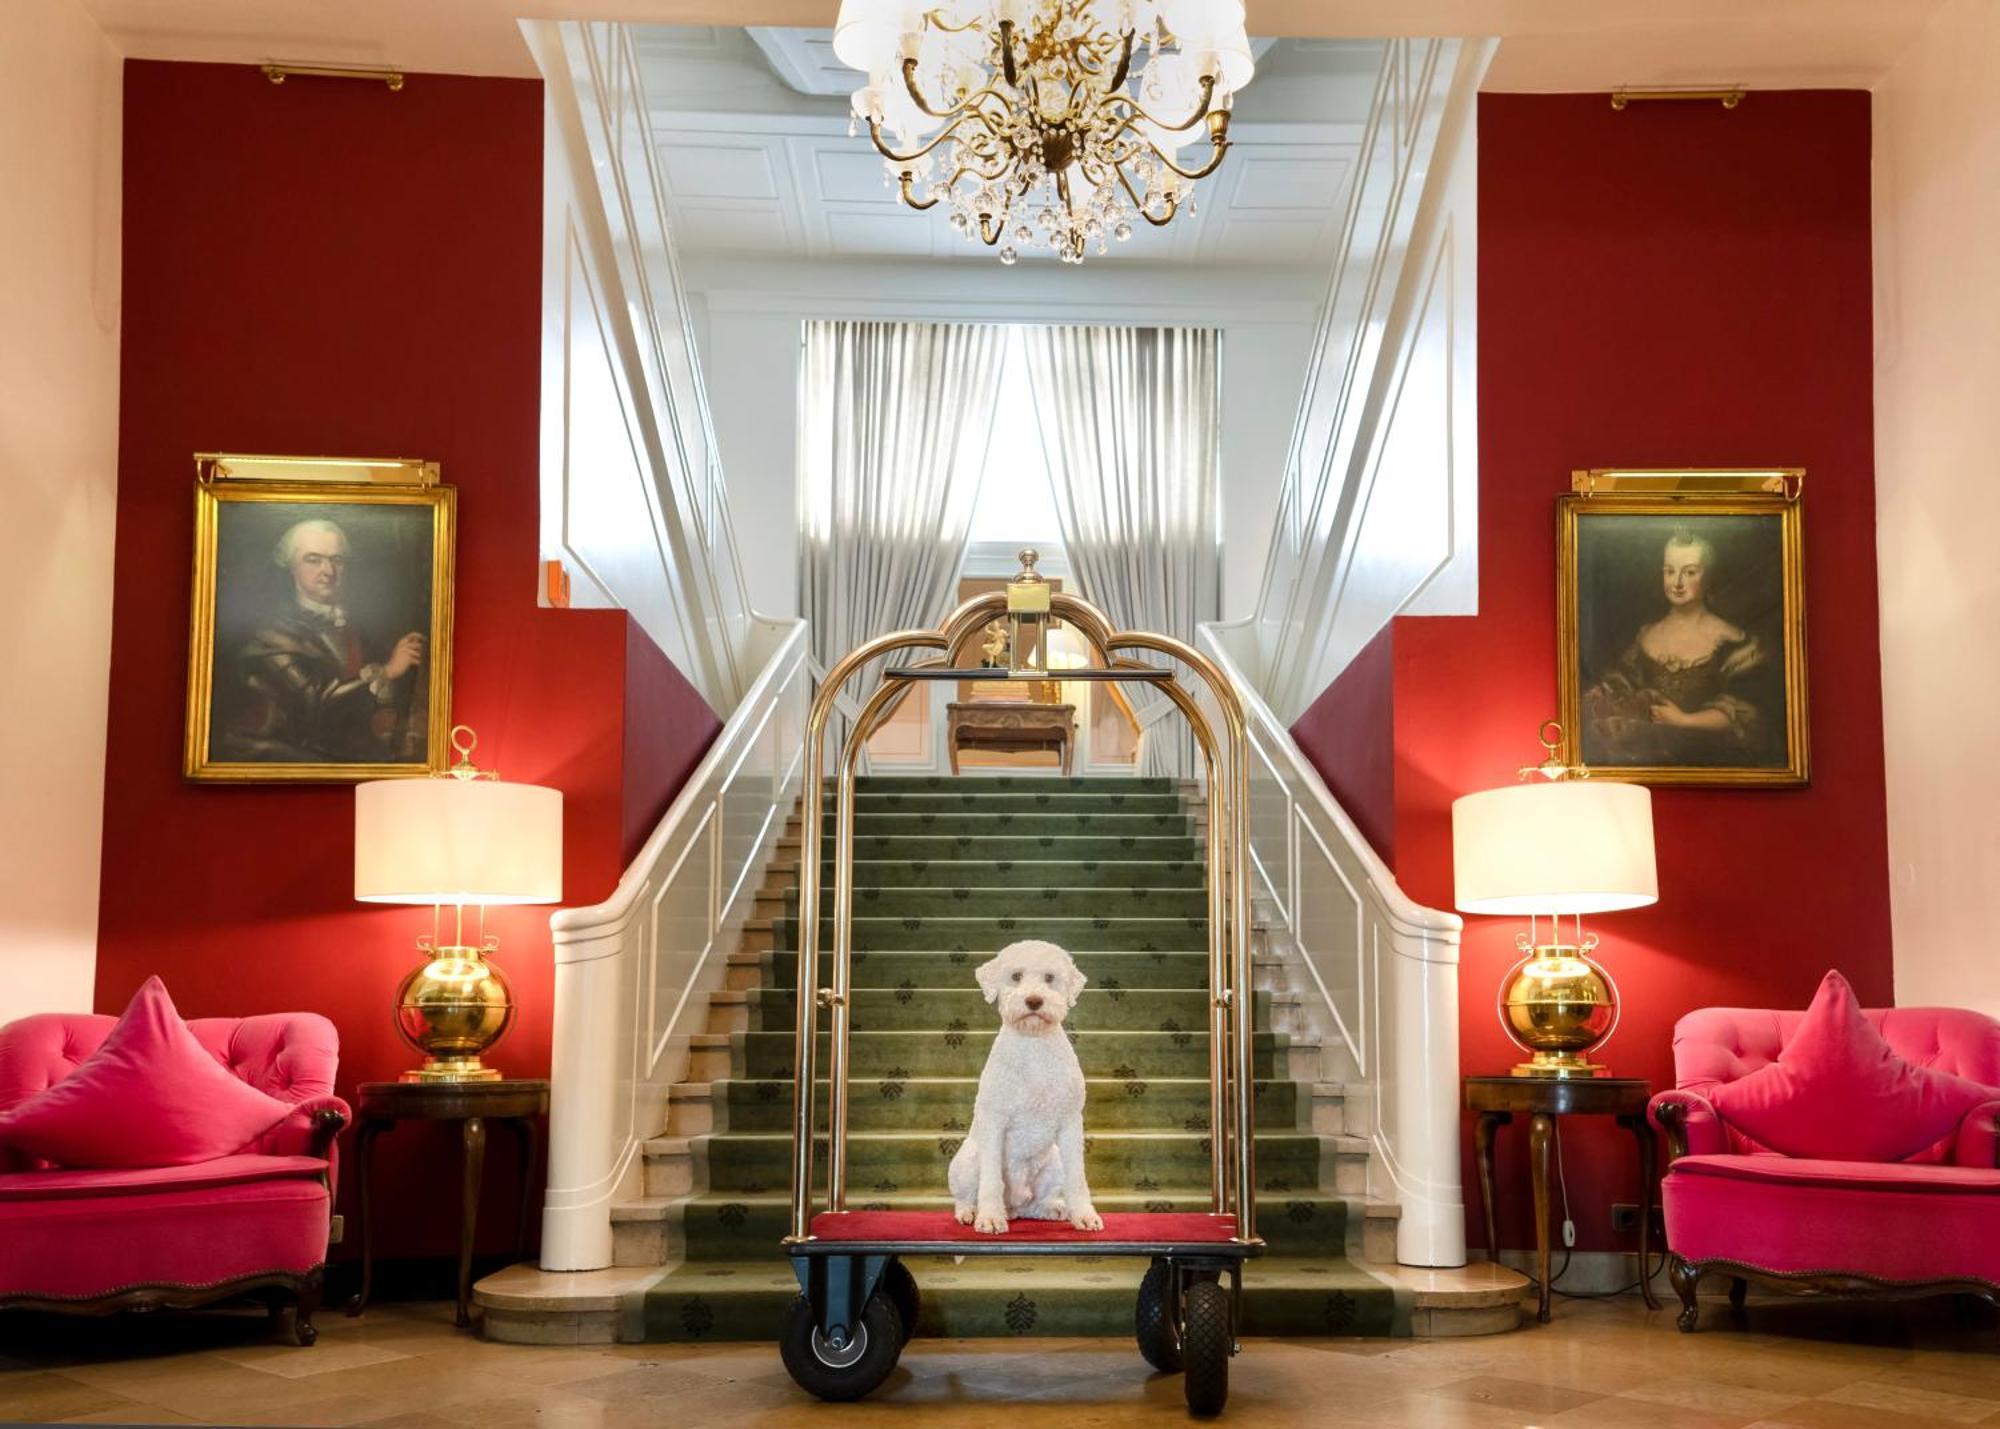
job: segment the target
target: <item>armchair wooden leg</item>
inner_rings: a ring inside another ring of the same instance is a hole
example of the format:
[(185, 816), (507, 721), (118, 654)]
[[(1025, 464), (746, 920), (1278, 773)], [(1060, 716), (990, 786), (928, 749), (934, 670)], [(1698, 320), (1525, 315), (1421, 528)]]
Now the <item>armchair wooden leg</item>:
[(314, 1275), (298, 1291), (294, 1316), (293, 1332), (298, 1345), (310, 1348), (316, 1341), (318, 1332), (312, 1321), (321, 1303), (324, 1283), (319, 1275)]
[(1670, 1281), (1683, 1306), (1677, 1320), (1678, 1328), (1684, 1333), (1692, 1333), (1697, 1327), (1698, 1316), (1697, 1289), (1700, 1273), (1677, 1254), (1669, 1254), (1667, 1269)]

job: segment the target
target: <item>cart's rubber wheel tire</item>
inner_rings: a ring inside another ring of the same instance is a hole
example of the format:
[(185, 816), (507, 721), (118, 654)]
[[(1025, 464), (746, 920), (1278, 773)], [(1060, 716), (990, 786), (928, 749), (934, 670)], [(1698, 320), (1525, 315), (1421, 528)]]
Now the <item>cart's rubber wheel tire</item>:
[(1141, 1282), (1136, 1303), (1136, 1338), (1141, 1355), (1156, 1370), (1166, 1373), (1180, 1372), (1183, 1364), (1177, 1312), (1173, 1302), (1174, 1272), (1165, 1260), (1154, 1260)]
[(858, 1400), (876, 1388), (895, 1367), (903, 1344), (902, 1326), (894, 1302), (880, 1294), (869, 1297), (851, 1343), (845, 1350), (836, 1352), (822, 1339), (817, 1317), (808, 1298), (802, 1294), (793, 1300), (779, 1344), (786, 1369), (800, 1387), (826, 1401)]
[(1204, 1416), (1218, 1414), (1227, 1403), (1229, 1366), (1233, 1341), (1230, 1294), (1218, 1281), (1202, 1280), (1189, 1285), (1184, 1300), (1184, 1320), (1181, 1339), (1185, 1370), (1184, 1394), (1191, 1413)]
[(920, 1314), (921, 1302), (918, 1285), (909, 1269), (899, 1260), (891, 1260), (881, 1276), (880, 1293), (887, 1295), (897, 1307), (901, 1323), (902, 1342), (905, 1346), (914, 1335)]

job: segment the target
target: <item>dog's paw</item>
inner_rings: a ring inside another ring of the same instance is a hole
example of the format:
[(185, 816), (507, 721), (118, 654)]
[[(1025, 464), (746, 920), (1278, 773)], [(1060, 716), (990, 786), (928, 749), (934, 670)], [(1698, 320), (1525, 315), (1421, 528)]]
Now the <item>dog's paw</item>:
[(984, 1234), (1005, 1234), (1008, 1229), (1008, 1222), (1004, 1214), (979, 1211), (973, 1221), (975, 1231)]
[(1103, 1219), (1091, 1205), (1086, 1204), (1079, 1207), (1070, 1218), (1071, 1225), (1077, 1230), (1089, 1232), (1101, 1231), (1104, 1227)]
[(954, 1208), (955, 1220), (962, 1225), (972, 1225), (975, 1219), (975, 1208), (970, 1205), (959, 1205)]

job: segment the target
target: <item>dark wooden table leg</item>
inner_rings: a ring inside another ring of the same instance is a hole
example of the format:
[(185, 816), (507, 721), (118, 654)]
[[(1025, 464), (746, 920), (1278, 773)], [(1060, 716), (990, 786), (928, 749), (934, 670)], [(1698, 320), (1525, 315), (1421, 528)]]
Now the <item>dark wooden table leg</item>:
[(1511, 1114), (1503, 1112), (1484, 1112), (1479, 1115), (1475, 1128), (1476, 1165), (1483, 1210), (1488, 1258), (1490, 1262), (1498, 1263), (1497, 1218), (1494, 1191), (1494, 1139), (1497, 1128), (1511, 1122)]
[(1533, 1115), (1530, 1124), (1530, 1143), (1536, 1238), (1537, 1272), (1539, 1295), (1538, 1322), (1547, 1323), (1551, 1320), (1551, 1290), (1549, 1182), (1554, 1119), (1550, 1114), (1537, 1112)]
[(469, 1326), (471, 1269), (476, 1233), (485, 1144), (485, 1124), (481, 1117), (467, 1117), (463, 1123), (463, 1174), (456, 1324), (461, 1327)]
[(517, 1136), (521, 1172), (519, 1201), (514, 1248), (516, 1260), (526, 1255), (532, 1200), (532, 1189), (538, 1162), (538, 1146), (535, 1124), (530, 1119), (512, 1118), (507, 1123)]
[(362, 1121), (357, 1131), (355, 1150), (361, 1249), (361, 1288), (344, 1309), (348, 1316), (357, 1316), (364, 1311), (372, 1293), (373, 1237), (374, 1230), (371, 1212), (372, 1150), (376, 1136), (395, 1124), (372, 1120)]
[(1649, 1309), (1661, 1308), (1648, 1273), (1650, 1261), (1650, 1227), (1654, 1190), (1656, 1145), (1650, 1124), (1644, 1116), (1618, 1117), (1619, 1122), (1631, 1130), (1638, 1143), (1640, 1185), (1638, 1246), (1640, 1287), (1644, 1301)]

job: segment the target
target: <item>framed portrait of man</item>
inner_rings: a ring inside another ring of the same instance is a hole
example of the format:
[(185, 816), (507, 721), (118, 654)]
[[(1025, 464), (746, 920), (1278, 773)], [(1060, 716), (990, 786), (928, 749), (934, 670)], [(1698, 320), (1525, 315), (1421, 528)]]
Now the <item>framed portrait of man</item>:
[(1592, 775), (1655, 784), (1796, 786), (1808, 782), (1809, 760), (1799, 470), (1771, 472), (1576, 473), (1573, 494), (1559, 499), (1559, 697), (1562, 723)]
[(429, 773), (446, 767), (449, 748), (455, 490), (432, 481), (380, 480), (381, 467), (437, 469), (428, 463), (319, 463), (337, 479), (217, 479), (210, 463), (196, 489), (196, 531), (184, 772), (190, 780), (220, 782), (344, 782)]

